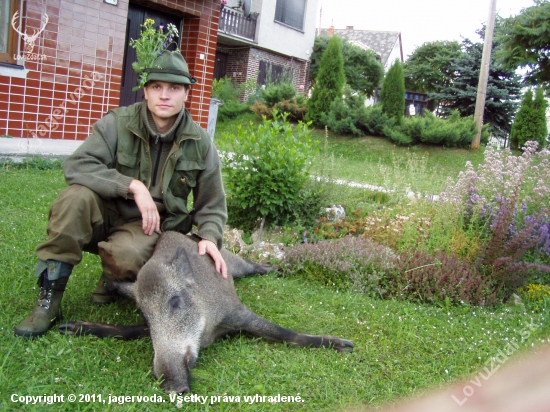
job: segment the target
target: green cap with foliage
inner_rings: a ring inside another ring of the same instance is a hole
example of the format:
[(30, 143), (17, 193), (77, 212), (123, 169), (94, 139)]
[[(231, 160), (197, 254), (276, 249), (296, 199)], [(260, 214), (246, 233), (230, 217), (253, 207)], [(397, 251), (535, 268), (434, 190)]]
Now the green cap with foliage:
[(146, 69), (143, 71), (148, 73), (147, 80), (148, 82), (154, 80), (188, 85), (197, 83), (197, 80), (189, 73), (187, 64), (182, 55), (178, 52), (164, 51), (153, 63), (152, 67)]

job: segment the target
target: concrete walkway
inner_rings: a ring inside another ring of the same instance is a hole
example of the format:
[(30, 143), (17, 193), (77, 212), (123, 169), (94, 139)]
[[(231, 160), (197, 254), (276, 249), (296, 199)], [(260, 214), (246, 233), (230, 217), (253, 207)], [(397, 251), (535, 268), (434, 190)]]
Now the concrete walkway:
[(53, 159), (57, 159), (65, 157), (73, 153), (76, 148), (82, 143), (82, 141), (53, 139), (27, 138), (10, 138), (0, 137), (0, 161), (11, 160), (15, 162), (22, 161), (27, 158), (38, 156)]

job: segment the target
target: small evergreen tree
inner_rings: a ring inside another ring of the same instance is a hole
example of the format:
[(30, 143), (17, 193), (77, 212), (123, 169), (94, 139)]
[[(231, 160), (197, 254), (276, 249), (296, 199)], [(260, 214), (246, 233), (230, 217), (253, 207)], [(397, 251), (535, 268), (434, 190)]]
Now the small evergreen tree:
[(345, 81), (345, 76), (342, 49), (342, 40), (337, 36), (333, 36), (329, 41), (327, 48), (321, 57), (319, 72), (316, 78), (311, 98), (308, 102), (308, 110), (306, 116), (307, 120), (318, 126), (322, 124), (322, 118), (328, 114), (330, 110), (330, 105), (333, 101), (342, 99), (343, 88)]
[(546, 139), (548, 131), (546, 121), (546, 101), (544, 98), (544, 93), (542, 88), (537, 89), (535, 100), (533, 100), (533, 94), (532, 90), (527, 91), (523, 97), (521, 106), (517, 114), (511, 130), (510, 139), (510, 145), (512, 149), (521, 149), (527, 141), (535, 141), (539, 142), (539, 149), (546, 146)]
[(383, 112), (387, 114), (390, 118), (394, 118), (399, 124), (404, 115), (405, 105), (405, 84), (403, 67), (399, 60), (396, 60), (387, 73), (383, 83), (380, 97), (381, 99)]
[(533, 140), (539, 141), (539, 150), (540, 150), (546, 147), (548, 142), (547, 140), (548, 132), (547, 121), (546, 116), (547, 102), (544, 96), (544, 90), (542, 87), (538, 87), (534, 102), (534, 108), (536, 112), (537, 116), (535, 120), (537, 127), (537, 134)]
[[(344, 63), (344, 70), (346, 82), (351, 88), (354, 93), (361, 93), (369, 97), (373, 97), (384, 76), (384, 69), (377, 56), (373, 50), (365, 50), (351, 43), (348, 39), (342, 38), (342, 52)], [(314, 82), (319, 72), (321, 58), (327, 47), (330, 37), (328, 36), (318, 36), (315, 40), (312, 53), (310, 58), (311, 62), (309, 75)]]

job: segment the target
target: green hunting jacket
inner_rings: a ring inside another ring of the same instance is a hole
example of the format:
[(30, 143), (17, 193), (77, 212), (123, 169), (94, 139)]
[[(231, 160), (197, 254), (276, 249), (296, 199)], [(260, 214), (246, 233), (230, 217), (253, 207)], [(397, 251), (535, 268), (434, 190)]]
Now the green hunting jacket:
[[(201, 238), (213, 241), (221, 250), (224, 225), (227, 219), (227, 210), (218, 153), (208, 134), (194, 122), (189, 112), (185, 110), (183, 117), (176, 129), (173, 144), (167, 159), (162, 168), (162, 195), (166, 210), (166, 216), (161, 225), (162, 231), (174, 230), (186, 234), (195, 225)], [(116, 202), (125, 202), (132, 196), (128, 194), (129, 185), (134, 178), (141, 181), (150, 189), (152, 170), (152, 161), (150, 153), (149, 134), (142, 118), (145, 111), (142, 107), (147, 102), (142, 102), (112, 110), (104, 117), (94, 124), (92, 133), (74, 153), (65, 160), (64, 165), (65, 178), (68, 184), (79, 184), (89, 188), (105, 199), (112, 199)], [(194, 209), (188, 211), (188, 195), (192, 192)]]

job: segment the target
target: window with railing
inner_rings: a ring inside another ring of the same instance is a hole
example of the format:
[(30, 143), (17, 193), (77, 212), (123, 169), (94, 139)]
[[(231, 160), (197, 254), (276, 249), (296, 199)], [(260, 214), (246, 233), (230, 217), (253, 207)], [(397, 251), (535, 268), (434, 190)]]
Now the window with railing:
[(306, 0), (277, 0), (275, 14), (275, 21), (279, 22), (299, 30), (303, 30), (306, 5)]

